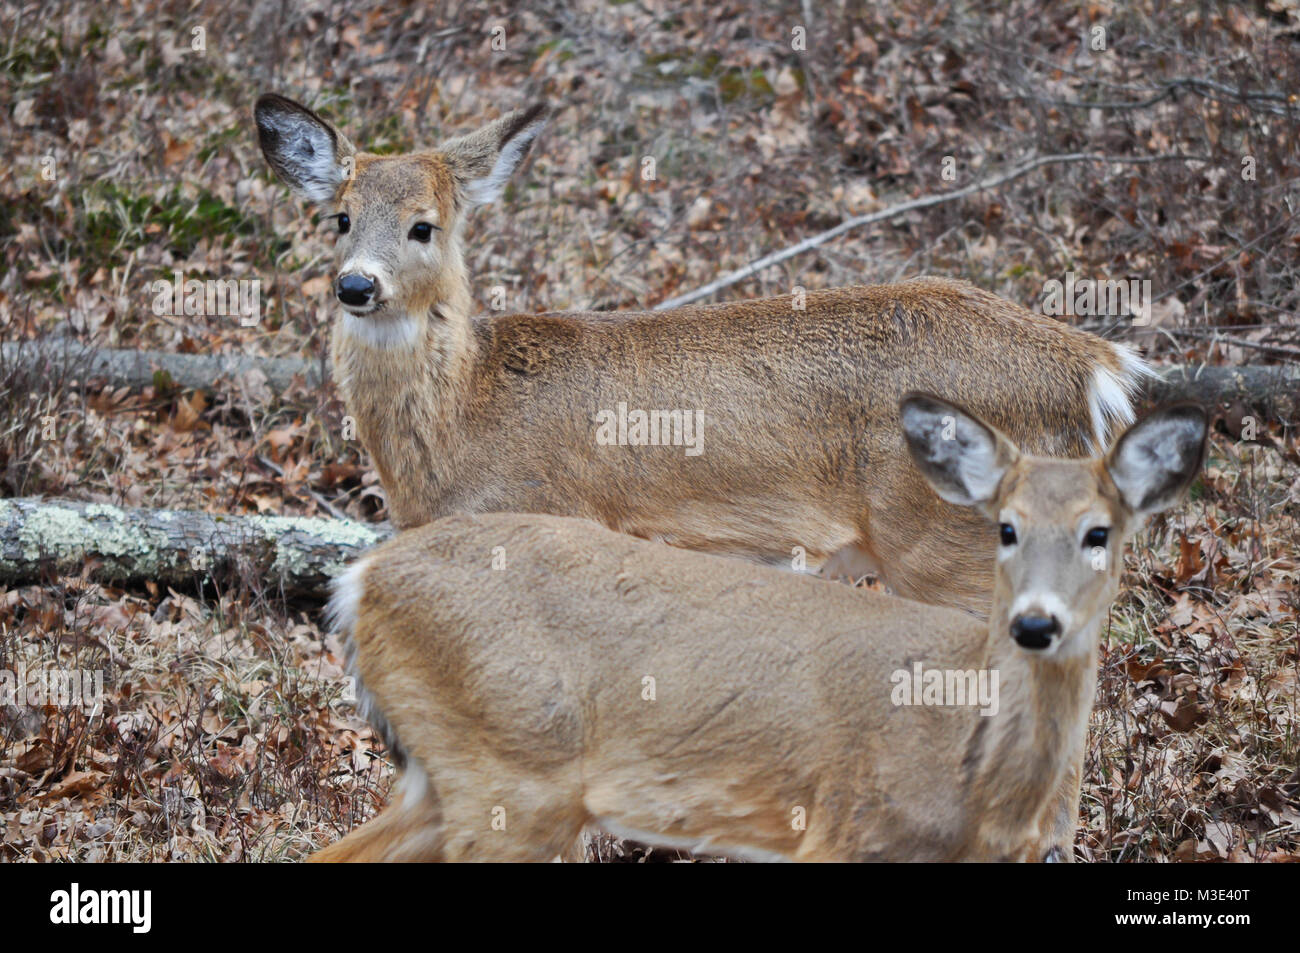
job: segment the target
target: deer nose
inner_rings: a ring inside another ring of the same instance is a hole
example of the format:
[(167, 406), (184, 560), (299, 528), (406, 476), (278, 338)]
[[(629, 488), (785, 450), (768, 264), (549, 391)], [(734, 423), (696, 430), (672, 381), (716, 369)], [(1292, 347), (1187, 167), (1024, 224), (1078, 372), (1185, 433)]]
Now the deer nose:
[(342, 303), (352, 306), (361, 306), (366, 304), (373, 298), (376, 288), (374, 281), (363, 275), (354, 273), (340, 276), (336, 283), (336, 296)]
[(1048, 616), (1031, 613), (1025, 613), (1015, 617), (1010, 624), (1011, 634), (1018, 645), (1027, 649), (1043, 649), (1049, 647), (1052, 637), (1060, 633), (1060, 624), (1055, 616)]

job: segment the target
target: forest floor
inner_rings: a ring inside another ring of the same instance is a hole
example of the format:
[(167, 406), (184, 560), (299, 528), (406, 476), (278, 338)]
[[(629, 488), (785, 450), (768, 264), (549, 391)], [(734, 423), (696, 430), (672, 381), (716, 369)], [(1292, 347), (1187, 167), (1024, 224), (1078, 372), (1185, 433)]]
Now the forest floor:
[[(727, 300), (936, 274), (965, 278), (1035, 310), (1066, 275), (1149, 280), (1156, 300), (1146, 323), (1121, 315), (1062, 319), (1140, 347), (1153, 363), (1294, 364), (1300, 356), (1300, 105), (1300, 8), (1288, 0), (1235, 4), (1161, 2), (1075, 3), (828, 3), (809, 21), (801, 3), (566, 0), (530, 14), (503, 2), (425, 5), (202, 3), (183, 21), (157, 0), (122, 5), (70, 0), (5, 5), (0, 87), (10, 120), (0, 147), (0, 338), (13, 342), (64, 335), (103, 346), (301, 357), (324, 362), (332, 319), (330, 227), (291, 198), (264, 165), (250, 116), (257, 93), (274, 90), (311, 103), (366, 149), (393, 153), (470, 130), (508, 109), (546, 99), (555, 116), (500, 202), (477, 213), (468, 230), (468, 264), (479, 308), (502, 295), (513, 311), (644, 309), (860, 213), (966, 185), (1036, 155), (1192, 156), (1147, 164), (1081, 163), (1041, 170), (998, 189), (853, 232), (719, 292)], [(104, 693), (93, 708), (0, 704), (0, 860), (294, 860), (335, 839), (385, 803), (392, 770), (383, 745), (350, 705), (338, 638), (324, 629), (319, 606), (287, 600), (252, 577), (224, 587), (114, 589), (79, 577), (0, 592), (0, 671), (79, 670), (103, 673)], [(1207, 469), (1186, 507), (1154, 521), (1134, 542), (1106, 632), (1081, 805), (1077, 856), (1094, 861), (1300, 860), (1300, 440), (1293, 422), (1230, 406), (1220, 410)], [(0, 493), (221, 512), (328, 515), (322, 502), (361, 521), (386, 519), (384, 493), (359, 443), (343, 438), (343, 408), (332, 386), (273, 391), (253, 374), (216, 392), (187, 391), (162, 378), (141, 391), (80, 378), (74, 365), (47, 377), (0, 365)], [(156, 315), (151, 283), (175, 275), (260, 280), (261, 322), (247, 328), (237, 317)], [(676, 860), (681, 855), (600, 839), (601, 860)]]

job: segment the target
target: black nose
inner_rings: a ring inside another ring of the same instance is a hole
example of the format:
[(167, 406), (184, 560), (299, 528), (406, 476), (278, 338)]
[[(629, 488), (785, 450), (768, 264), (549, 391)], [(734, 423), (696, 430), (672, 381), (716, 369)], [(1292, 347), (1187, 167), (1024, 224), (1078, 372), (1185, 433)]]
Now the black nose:
[(339, 277), (336, 283), (336, 296), (342, 303), (353, 306), (361, 306), (367, 304), (375, 294), (375, 284), (371, 279), (359, 274), (347, 274)]
[(1016, 617), (1011, 624), (1011, 634), (1017, 644), (1026, 649), (1043, 649), (1049, 646), (1052, 637), (1060, 632), (1060, 625), (1055, 616), (1046, 616), (1030, 614), (1025, 614)]

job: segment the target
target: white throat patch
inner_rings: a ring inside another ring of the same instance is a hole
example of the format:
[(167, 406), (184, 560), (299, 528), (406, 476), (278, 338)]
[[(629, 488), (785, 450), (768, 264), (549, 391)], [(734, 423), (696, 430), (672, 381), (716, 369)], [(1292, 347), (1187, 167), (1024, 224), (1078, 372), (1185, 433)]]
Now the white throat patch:
[(420, 332), (420, 322), (414, 317), (408, 314), (396, 314), (373, 317), (365, 315), (359, 316), (344, 311), (344, 332), (362, 343), (376, 350), (393, 350), (412, 347), (416, 342)]

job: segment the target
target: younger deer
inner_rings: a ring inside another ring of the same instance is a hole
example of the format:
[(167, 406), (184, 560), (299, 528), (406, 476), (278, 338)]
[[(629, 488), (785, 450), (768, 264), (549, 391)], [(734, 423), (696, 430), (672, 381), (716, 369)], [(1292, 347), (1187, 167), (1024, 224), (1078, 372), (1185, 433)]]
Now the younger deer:
[(894, 416), (900, 396), (911, 389), (949, 393), (1032, 452), (1067, 457), (1107, 445), (1112, 425), (1131, 422), (1130, 396), (1145, 368), (1130, 350), (1028, 311), (963, 282), (929, 279), (654, 313), (503, 314), (474, 318), (462, 246), (465, 217), (473, 207), (498, 195), (542, 126), (544, 107), (513, 112), (438, 149), (385, 157), (359, 153), (342, 133), (304, 106), (266, 94), (254, 110), (262, 148), (273, 169), (297, 194), (323, 207), (338, 224), (334, 288), (342, 309), (330, 345), (335, 378), (383, 483), (394, 524), (406, 529), (449, 514), (512, 511), (585, 517), (619, 531), (692, 549), (814, 569), (832, 559), (855, 575), (875, 569), (899, 595), (986, 612), (993, 548), (982, 519), (933, 497), (910, 462)]
[[(402, 535), (363, 558), (340, 579), (332, 609), (350, 635), (355, 671), (405, 765), (398, 797), (381, 815), (315, 856), (317, 860), (546, 860), (568, 852), (587, 824), (653, 844), (742, 857), (806, 860), (1040, 860), (1059, 840), (1063, 792), (1068, 794), (1069, 831), (1077, 814), (1078, 774), (1094, 692), (1100, 627), (1117, 592), (1125, 541), (1149, 514), (1173, 505), (1196, 475), (1204, 454), (1208, 419), (1198, 407), (1180, 404), (1154, 413), (1123, 434), (1104, 458), (1054, 459), (1023, 455), (1005, 436), (949, 402), (913, 394), (901, 404), (901, 423), (912, 458), (937, 493), (956, 506), (976, 508), (998, 525), (993, 610), (988, 624), (964, 613), (731, 560), (656, 546), (574, 519), (520, 515), (456, 516)], [(493, 569), (495, 547), (506, 565)]]

